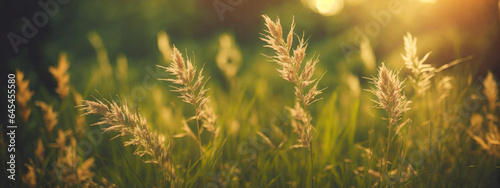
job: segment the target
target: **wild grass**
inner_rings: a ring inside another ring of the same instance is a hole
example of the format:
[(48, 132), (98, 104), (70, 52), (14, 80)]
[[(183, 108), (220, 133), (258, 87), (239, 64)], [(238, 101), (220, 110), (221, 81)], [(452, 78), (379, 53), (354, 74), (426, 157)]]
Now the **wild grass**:
[[(18, 116), (25, 125), (19, 136), (24, 148), (19, 154), (21, 181), (11, 186), (26, 187), (329, 187), (497, 187), (500, 161), (500, 150), (498, 85), (493, 74), (489, 72), (484, 79), (465, 68), (463, 62), (472, 58), (457, 59), (439, 67), (427, 62), (430, 52), (422, 56), (418, 53), (417, 38), (410, 34), (401, 37), (403, 68), (396, 62), (377, 63), (368, 38), (363, 38), (361, 59), (369, 70), (378, 65), (377, 73), (370, 78), (360, 80), (361, 75), (346, 68), (336, 74), (322, 73), (330, 66), (317, 55), (307, 58), (306, 49), (317, 44), (295, 33), (295, 22), (291, 18), (290, 30), (284, 34), (281, 20), (263, 15), (264, 32), (261, 36), (263, 45), (256, 48), (267, 54), (264, 47), (272, 49), (271, 55), (263, 55), (277, 64), (270, 64), (258, 53), (252, 60), (248, 47), (238, 45), (238, 38), (226, 33), (215, 36), (213, 53), (195, 50), (197, 55), (202, 54), (201, 65), (172, 45), (166, 32), (157, 32), (158, 61), (145, 69), (134, 58), (128, 59), (124, 53), (117, 53), (115, 62), (111, 62), (105, 42), (96, 31), (89, 33), (89, 40), (96, 52), (95, 64), (89, 67), (89, 83), (80, 84), (81, 72), (74, 67), (79, 60), (73, 59), (70, 53), (61, 53), (58, 61), (42, 70), (54, 78), (52, 84), (44, 85), (35, 75), (25, 74), (20, 68), (16, 72)], [(7, 144), (4, 137), (0, 146), (5, 148)], [(176, 41), (179, 46), (193, 47)], [(149, 74), (142, 78), (142, 69)], [(101, 92), (107, 95), (116, 97), (102, 97)]]
[(324, 89), (318, 89), (318, 84), (320, 79), (313, 79), (316, 64), (318, 63), (317, 57), (313, 57), (304, 64), (303, 63), (306, 53), (307, 43), (303, 37), (298, 39), (298, 45), (292, 50), (295, 24), (293, 20), (286, 38), (286, 43), (283, 37), (282, 27), (278, 17), (274, 23), (267, 15), (263, 15), (267, 29), (261, 40), (267, 43), (266, 47), (273, 49), (276, 55), (269, 57), (283, 68), (278, 70), (283, 79), (294, 84), (294, 92), (296, 99), (295, 107), (287, 107), (293, 119), (291, 123), (293, 130), (298, 136), (298, 144), (293, 145), (294, 148), (308, 148), (310, 164), (309, 170), (310, 186), (314, 187), (314, 177), (313, 173), (314, 163), (314, 154), (312, 141), (313, 137), (313, 125), (311, 124), (312, 118), (310, 114), (306, 109), (311, 104), (319, 100), (315, 97), (323, 92)]
[[(209, 99), (206, 95), (207, 90), (205, 87), (206, 81), (202, 75), (203, 67), (198, 73), (190, 58), (185, 61), (178, 49), (174, 45), (173, 49), (172, 62), (169, 67), (158, 66), (176, 77), (171, 79), (159, 79), (161, 80), (168, 81), (176, 85), (170, 86), (174, 89), (171, 90), (180, 94), (179, 98), (183, 101), (193, 106), (195, 111), (195, 115), (188, 118), (184, 123), (184, 128), (185, 133), (176, 135), (174, 137), (179, 137), (188, 136), (194, 139), (198, 143), (200, 151), (200, 155), (204, 156), (205, 149), (202, 144), (201, 136), (203, 128), (212, 133), (215, 138), (218, 135), (219, 129), (215, 127), (216, 120), (216, 116), (212, 108), (208, 105)], [(196, 137), (187, 123), (192, 120), (196, 121), (196, 129), (197, 127)]]
[(34, 94), (34, 92), (30, 90), (29, 85), (30, 84), (30, 80), (28, 79), (24, 79), (24, 73), (19, 70), (16, 70), (16, 81), (17, 91), (16, 95), (17, 101), (22, 119), (23, 122), (27, 122), (29, 119), (31, 112), (31, 108), (28, 107), (28, 103), (31, 99)]
[(84, 115), (95, 114), (103, 116), (99, 122), (92, 124), (93, 125), (110, 125), (102, 130), (104, 133), (109, 132), (119, 133), (111, 139), (126, 136), (130, 136), (133, 137), (124, 142), (124, 146), (132, 145), (137, 147), (134, 154), (141, 157), (146, 155), (149, 158), (145, 160), (145, 163), (150, 163), (156, 166), (161, 176), (159, 178), (160, 186), (164, 186), (175, 179), (175, 172), (171, 160), (170, 146), (166, 141), (165, 136), (149, 130), (147, 120), (138, 113), (134, 113), (129, 110), (126, 103), (120, 105), (115, 102), (104, 101), (108, 104), (96, 99), (96, 101), (92, 101), (84, 100), (82, 105), (78, 107), (85, 112)]
[[(410, 108), (411, 101), (407, 100), (406, 96), (402, 93), (403, 89), (403, 82), (400, 81), (397, 75), (398, 73), (388, 69), (383, 63), (378, 72), (378, 76), (370, 79), (375, 86), (376, 87), (369, 90), (367, 90), (376, 96), (376, 100), (373, 100), (377, 108), (383, 109), (387, 113), (387, 117), (382, 118), (387, 120), (388, 127), (387, 131), (386, 146), (384, 150), (385, 153), (384, 158), (380, 159), (382, 165), (381, 172), (381, 177), (384, 182), (384, 186), (390, 185), (388, 182), (390, 181), (389, 162), (395, 160), (388, 154), (395, 139), (397, 137), (404, 126), (408, 124), (409, 120), (399, 123), (403, 116)], [(406, 155), (404, 152), (402, 156)]]

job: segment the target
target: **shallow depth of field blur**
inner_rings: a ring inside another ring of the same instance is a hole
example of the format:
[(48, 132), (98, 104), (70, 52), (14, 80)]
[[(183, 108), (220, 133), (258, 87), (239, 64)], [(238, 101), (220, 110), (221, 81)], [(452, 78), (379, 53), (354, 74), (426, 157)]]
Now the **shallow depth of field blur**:
[[(45, 10), (35, 1), (2, 2), (2, 54), (5, 74), (14, 72), (24, 86), (17, 86), (16, 121), (19, 127), (16, 140), (17, 181), (2, 179), (1, 185), (24, 187), (111, 187), (373, 187), (500, 187), (500, 106), (496, 81), (500, 80), (500, 6), (497, 0), (383, 0), (379, 1), (359, 0), (195, 0), (106, 1), (88, 0), (58, 4), (58, 10), (28, 41), (17, 46), (19, 52), (15, 54), (12, 44), (6, 36), (10, 31), (22, 37), (23, 16), (33, 23), (33, 14)], [(266, 33), (264, 13), (274, 21), (279, 17), (285, 38), (294, 19), (295, 24), (294, 49), (298, 38), (304, 36), (307, 43), (306, 59), (319, 58), (312, 78), (320, 78), (318, 88), (325, 88), (317, 98), (322, 98), (305, 109), (312, 120), (312, 142), (310, 147), (296, 147), (299, 137), (293, 129), (294, 120), (288, 108), (295, 105), (294, 85), (282, 78), (277, 70), (282, 68), (270, 58), (276, 54), (262, 39)], [(150, 156), (133, 154), (137, 147), (123, 145), (134, 137), (130, 135), (111, 139), (120, 133), (102, 131), (110, 125), (91, 125), (101, 120), (102, 115), (83, 115), (82, 100), (115, 102), (146, 118), (149, 131), (166, 136), (164, 148), (168, 148), (170, 170), (175, 171), (175, 176), (162, 173), (154, 164), (146, 163)], [(160, 80), (175, 78), (162, 68), (171, 65), (174, 45), (184, 56), (188, 56), (205, 77), (208, 101), (217, 117), (215, 125), (219, 130), (216, 136), (206, 130), (200, 134), (201, 149), (196, 139), (186, 134), (186, 124), (197, 136), (197, 122), (186, 120), (196, 113), (193, 106), (182, 101), (171, 82)], [(369, 91), (376, 87), (369, 79), (377, 76), (382, 63), (397, 74), (407, 100), (412, 101), (395, 127), (388, 126), (387, 111), (376, 107), (377, 97)], [(404, 36), (416, 37), (417, 57), (423, 59), (430, 52), (424, 63), (436, 68), (451, 65), (435, 72), (423, 93), (419, 93), (412, 80), (412, 71), (408, 69), (402, 56), (406, 54)], [(2, 161), (7, 161), (6, 122), (2, 121), (2, 139), (0, 154)], [(2, 171), (8, 167), (1, 162)], [(70, 66), (66, 70), (63, 61)], [(6, 86), (0, 92), (6, 93)]]

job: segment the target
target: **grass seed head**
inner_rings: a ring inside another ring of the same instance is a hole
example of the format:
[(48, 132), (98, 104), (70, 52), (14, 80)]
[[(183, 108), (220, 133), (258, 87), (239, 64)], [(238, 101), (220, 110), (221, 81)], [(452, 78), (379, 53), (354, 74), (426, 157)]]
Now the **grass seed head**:
[(70, 65), (67, 59), (67, 57), (66, 53), (61, 53), (59, 59), (58, 65), (55, 67), (49, 67), (49, 71), (54, 77), (57, 83), (56, 93), (58, 93), (61, 99), (63, 99), (69, 94), (70, 88), (69, 83), (70, 77), (67, 71)]
[(488, 106), (491, 113), (494, 113), (496, 109), (497, 105), (498, 93), (498, 88), (495, 80), (493, 75), (489, 70), (486, 78), (483, 82), (484, 87), (483, 92), (486, 97), (488, 102)]
[(435, 69), (432, 65), (424, 63), (430, 54), (430, 52), (428, 53), (421, 59), (417, 56), (417, 37), (414, 38), (410, 33), (406, 33), (408, 34), (404, 37), (404, 44), (405, 54), (401, 54), (407, 69), (411, 70), (412, 74), (409, 78), (413, 84), (418, 96), (424, 95), (426, 91), (430, 88), (431, 84), (431, 78), (433, 78), (435, 74)]
[(52, 132), (52, 131), (55, 127), (55, 126), (58, 122), (58, 113), (53, 111), (53, 106), (41, 101), (36, 101), (35, 104), (40, 107), (43, 113), (43, 117), (45, 124), (45, 126), (49, 134), (50, 136)]
[(34, 92), (30, 90), (29, 86), (30, 80), (28, 79), (24, 79), (24, 74), (21, 70), (16, 70), (16, 85), (17, 89), (16, 96), (16, 100), (19, 106), (21, 117), (24, 122), (27, 122), (31, 113), (31, 108), (28, 107), (28, 103), (31, 99), (34, 94)]
[(85, 115), (92, 114), (98, 114), (103, 116), (99, 122), (92, 124), (95, 125), (108, 125), (108, 127), (104, 128), (103, 132), (112, 132), (119, 133), (111, 139), (124, 136), (132, 136), (130, 139), (124, 142), (124, 146), (132, 145), (138, 147), (134, 154), (142, 157), (145, 155), (149, 156), (149, 159), (145, 160), (145, 163), (151, 163), (159, 167), (168, 175), (167, 179), (175, 177), (175, 172), (173, 168), (171, 168), (170, 149), (170, 145), (166, 140), (165, 136), (154, 131), (149, 130), (149, 126), (145, 118), (141, 116), (138, 112), (134, 113), (129, 110), (126, 101), (124, 104), (120, 105), (114, 101), (113, 102), (105, 101), (106, 103), (96, 99), (96, 101), (92, 101), (84, 100), (82, 105), (78, 107), (83, 110)]
[(403, 85), (402, 87), (403, 82), (399, 81), (399, 78), (397, 77), (397, 73), (387, 68), (385, 64), (381, 64), (383, 65), (379, 67), (378, 76), (370, 79), (375, 86), (375, 88), (368, 90), (377, 97), (376, 100), (372, 100), (376, 103), (376, 107), (383, 109), (388, 113), (388, 119), (390, 125), (396, 125), (401, 118), (404, 113), (410, 109), (408, 105), (412, 102), (407, 100), (406, 96), (402, 93)]

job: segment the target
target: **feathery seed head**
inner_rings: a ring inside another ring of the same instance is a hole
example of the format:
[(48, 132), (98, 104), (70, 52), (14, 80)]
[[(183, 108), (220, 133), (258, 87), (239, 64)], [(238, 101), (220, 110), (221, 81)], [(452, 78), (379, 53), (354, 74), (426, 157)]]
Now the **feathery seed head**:
[(166, 32), (164, 31), (159, 31), (157, 35), (157, 41), (159, 50), (161, 53), (165, 61), (168, 62), (171, 60), (172, 48), (170, 47), (170, 43), (169, 38)]
[[(282, 33), (279, 18), (274, 23), (267, 15), (263, 15), (267, 27), (266, 34), (263, 34), (262, 40), (268, 44), (264, 46), (275, 50), (276, 55), (271, 57), (278, 65), (282, 66), (282, 69), (278, 70), (282, 78), (294, 84), (295, 84), (295, 94), (298, 100), (306, 107), (316, 101), (315, 97), (322, 92), (322, 89), (317, 89), (317, 84), (320, 79), (312, 79), (315, 67), (318, 61), (317, 57), (314, 57), (308, 61), (303, 66), (303, 62), (305, 58), (305, 52), (307, 48), (307, 44), (303, 37), (298, 39), (298, 44), (292, 52), (291, 50), (293, 39), (295, 23), (296, 22), (292, 21), (291, 28), (287, 37), (287, 41), (285, 44), (281, 34)], [(314, 82), (317, 83), (308, 90), (305, 88)]]
[(388, 119), (390, 124), (394, 125), (400, 120), (402, 116), (406, 111), (410, 109), (408, 106), (412, 102), (407, 100), (405, 95), (402, 93), (403, 85), (402, 87), (403, 82), (400, 82), (398, 78), (396, 73), (386, 67), (383, 63), (378, 72), (378, 77), (374, 77), (370, 79), (375, 86), (375, 88), (368, 90), (376, 96), (378, 100), (372, 100), (376, 103), (376, 107), (383, 109), (388, 113)]
[(219, 51), (216, 57), (216, 62), (219, 69), (225, 74), (226, 78), (231, 79), (235, 76), (238, 71), (239, 67), (241, 66), (242, 56), (240, 51), (238, 48), (234, 39), (231, 35), (224, 33), (219, 38)]
[(37, 146), (35, 150), (35, 155), (41, 163), (42, 162), (44, 161), (44, 156), (45, 148), (41, 139), (39, 138), (37, 141)]
[(43, 117), (47, 131), (48, 131), (49, 135), (51, 135), (51, 133), (55, 126), (58, 122), (58, 113), (53, 111), (53, 106), (41, 101), (36, 101), (35, 104), (40, 107), (43, 113)]
[(439, 93), (439, 98), (436, 100), (439, 102), (441, 102), (450, 95), (451, 91), (453, 88), (453, 86), (451, 82), (453, 79), (454, 78), (450, 76), (446, 76), (442, 78), (437, 85), (437, 89)]
[[(267, 29), (261, 39), (268, 44), (263, 47), (269, 47), (275, 51), (275, 55), (270, 57), (272, 59), (282, 67), (278, 71), (282, 78), (294, 84), (294, 93), (296, 97), (296, 104), (294, 108), (287, 108), (294, 119), (292, 122), (292, 126), (299, 137), (299, 144), (292, 147), (305, 147), (309, 148), (312, 140), (312, 131), (311, 119), (305, 108), (316, 101), (321, 99), (316, 99), (316, 96), (322, 93), (323, 89), (318, 89), (318, 84), (320, 79), (313, 79), (315, 67), (318, 61), (317, 57), (314, 57), (308, 61), (303, 65), (306, 53), (307, 43), (304, 39), (304, 36), (298, 38), (298, 45), (292, 50), (293, 37), (294, 33), (295, 23), (296, 22), (292, 21), (291, 27), (286, 39), (286, 44), (282, 36), (282, 28), (278, 17), (274, 23), (268, 16), (263, 15)], [(316, 82), (312, 87), (310, 85)], [(306, 89), (309, 85), (310, 88)]]
[(497, 104), (498, 92), (498, 88), (495, 80), (493, 75), (489, 70), (486, 78), (483, 82), (484, 87), (483, 92), (486, 97), (488, 102), (488, 106), (491, 113), (494, 113), (496, 109)]
[[(467, 132), (477, 143), (482, 149), (486, 151), (491, 155), (496, 156), (500, 156), (500, 133), (497, 126), (494, 122), (495, 122), (494, 118), (487, 117), (492, 114), (489, 114), (484, 117), (480, 114), (475, 113), (471, 117), (470, 121), (470, 125), (467, 130)], [(487, 126), (484, 126), (484, 122), (486, 122)]]
[(49, 71), (54, 77), (57, 82), (57, 86), (56, 91), (60, 96), (61, 99), (63, 99), (69, 94), (70, 86), (69, 88), (69, 83), (70, 77), (67, 71), (70, 65), (67, 59), (66, 53), (61, 53), (59, 59), (59, 61), (57, 67), (49, 67)]
[(268, 29), (268, 34), (269, 34), (273, 37), (268, 39), (273, 42), (270, 43), (273, 44), (277, 46), (282, 45), (284, 42), (282, 38), (282, 29), (279, 18), (276, 19), (276, 22), (273, 22), (267, 15), (263, 15), (263, 17), (265, 20), (265, 24)]
[(22, 120), (25, 122), (27, 122), (31, 113), (31, 108), (28, 108), (28, 103), (31, 99), (34, 94), (34, 92), (30, 90), (29, 86), (30, 80), (28, 79), (24, 79), (24, 73), (19, 70), (16, 70), (16, 88), (17, 86), (16, 99), (17, 103), (18, 103), (21, 114)]
[(85, 115), (92, 114), (99, 114), (103, 116), (99, 122), (92, 124), (95, 125), (110, 125), (104, 129), (103, 132), (114, 132), (119, 133), (114, 137), (112, 139), (123, 136), (131, 135), (133, 137), (124, 143), (124, 146), (134, 145), (138, 148), (133, 154), (140, 156), (148, 155), (151, 159), (145, 160), (145, 163), (151, 163), (161, 167), (169, 177), (174, 177), (175, 173), (171, 165), (171, 161), (169, 153), (170, 149), (170, 144), (166, 144), (165, 136), (156, 132), (151, 131), (145, 118), (138, 113), (134, 113), (129, 110), (126, 101), (124, 104), (120, 105), (114, 101), (113, 102), (105, 101), (108, 104), (96, 99), (96, 102), (84, 100), (82, 105), (77, 107), (83, 110)]
[(405, 54), (401, 54), (404, 61), (407, 69), (411, 70), (412, 74), (409, 78), (413, 84), (419, 96), (424, 95), (426, 91), (430, 88), (430, 79), (434, 77), (435, 73), (435, 69), (432, 65), (424, 63), (430, 54), (430, 52), (426, 54), (423, 58), (419, 60), (417, 53), (417, 37), (414, 38), (410, 33), (406, 33), (408, 34), (404, 37), (404, 42)]
[(24, 173), (22, 177), (22, 182), (26, 185), (30, 187), (36, 187), (37, 183), (36, 179), (37, 179), (36, 175), (36, 171), (40, 169), (37, 169), (32, 159), (29, 159), (29, 163), (25, 163), (26, 168), (27, 166), (28, 171), (25, 175)]
[(294, 107), (294, 108), (287, 107), (287, 109), (290, 113), (290, 114), (293, 118), (291, 125), (293, 127), (293, 131), (299, 136), (298, 140), (297, 140), (299, 144), (297, 144), (291, 147), (298, 148), (309, 148), (310, 144), (312, 140), (312, 127), (310, 123), (311, 119), (305, 109), (301, 107), (300, 103), (297, 101)]
[[(56, 169), (60, 175), (61, 181), (65, 184), (70, 185), (80, 184), (81, 182), (93, 177), (94, 173), (90, 170), (94, 165), (94, 157), (85, 160), (77, 155), (77, 143), (75, 138), (72, 134), (72, 131), (70, 130), (65, 131), (59, 130), (59, 137), (56, 139), (59, 150), (57, 161)], [(69, 144), (66, 143), (66, 141), (69, 137)]]
[(173, 57), (172, 59), (173, 63), (171, 63), (169, 67), (158, 66), (164, 69), (168, 72), (176, 78), (170, 79), (159, 79), (162, 80), (166, 80), (178, 86), (171, 86), (174, 92), (178, 92), (180, 95), (179, 97), (185, 102), (194, 106), (197, 115), (195, 119), (203, 120), (202, 113), (206, 106), (209, 101), (209, 97), (205, 96), (208, 89), (205, 89), (205, 85), (206, 81), (202, 75), (203, 69), (202, 67), (198, 73), (195, 67), (192, 62), (189, 58), (185, 61), (178, 49), (174, 45), (173, 50)]
[(82, 111), (84, 111), (84, 114), (82, 115), (95, 114), (105, 115), (107, 114), (109, 110), (108, 105), (107, 105), (102, 102), (98, 100), (95, 102), (96, 101), (83, 100), (83, 104), (79, 106)]

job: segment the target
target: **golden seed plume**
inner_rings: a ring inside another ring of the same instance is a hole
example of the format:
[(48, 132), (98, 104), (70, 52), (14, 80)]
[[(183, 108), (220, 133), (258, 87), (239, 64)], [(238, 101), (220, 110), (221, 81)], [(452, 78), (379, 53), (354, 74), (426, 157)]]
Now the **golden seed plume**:
[(432, 65), (424, 63), (430, 54), (429, 51), (421, 60), (417, 55), (417, 37), (414, 38), (410, 33), (406, 33), (408, 34), (404, 37), (404, 44), (405, 54), (401, 54), (406, 66), (412, 73), (409, 78), (413, 84), (416, 91), (419, 96), (424, 95), (426, 91), (430, 88), (431, 84), (430, 79), (434, 77), (435, 73), (435, 69)]
[[(294, 108), (288, 108), (288, 109), (297, 122), (294, 122), (294, 129), (300, 130), (299, 137), (299, 144), (293, 147), (308, 147), (312, 139), (311, 131), (313, 126), (310, 124), (311, 118), (305, 108), (316, 101), (321, 99), (316, 99), (317, 95), (321, 94), (324, 89), (318, 89), (318, 84), (320, 79), (313, 79), (312, 76), (314, 75), (315, 67), (318, 61), (317, 57), (310, 59), (304, 64), (305, 53), (307, 45), (303, 37), (298, 39), (298, 45), (292, 50), (295, 22), (292, 21), (291, 27), (286, 37), (286, 41), (283, 37), (282, 28), (278, 17), (274, 23), (267, 15), (263, 15), (267, 29), (261, 39), (268, 44), (264, 46), (275, 50), (275, 55), (270, 57), (274, 61), (283, 68), (278, 70), (282, 78), (294, 84), (294, 93), (298, 102)], [(309, 89), (305, 89), (309, 86)]]
[(367, 72), (371, 73), (375, 71), (376, 67), (376, 58), (371, 45), (368, 37), (363, 35), (360, 45), (360, 57), (366, 68)]
[[(75, 130), (76, 132), (80, 137), (83, 136), (83, 135), (85, 131), (84, 124), (85, 126), (85, 119), (83, 116), (79, 115), (75, 117)], [(83, 105), (82, 104), (83, 98), (81, 94), (73, 90), (73, 98), (76, 105), (77, 106)], [(80, 112), (79, 114), (81, 114)]]
[(68, 130), (64, 131), (60, 129), (58, 129), (57, 132), (57, 137), (55, 141), (55, 143), (49, 145), (52, 147), (54, 147), (62, 150), (62, 149), (66, 148), (68, 139), (72, 139), (71, 138), (70, 136), (74, 133), (70, 130)]
[[(63, 130), (58, 130), (58, 136), (56, 139), (57, 143), (52, 145), (57, 146), (59, 150), (57, 158), (56, 171), (60, 174), (61, 180), (64, 184), (71, 186), (79, 184), (91, 178), (95, 175), (91, 170), (94, 165), (94, 158), (83, 159), (83, 158), (77, 155), (77, 147), (78, 145), (76, 139), (73, 135), (71, 130), (61, 131)], [(69, 144), (65, 143), (69, 138)]]
[(439, 94), (439, 99), (438, 97), (437, 101), (440, 102), (444, 101), (450, 94), (452, 89), (453, 89), (453, 85), (451, 82), (453, 79), (453, 77), (449, 76), (445, 76), (438, 82), (437, 86), (437, 90)]
[(402, 93), (403, 85), (402, 87), (403, 82), (399, 81), (396, 73), (386, 67), (384, 63), (379, 68), (377, 77), (370, 78), (371, 82), (376, 87), (369, 90), (368, 91), (375, 95), (378, 98), (375, 100), (371, 100), (376, 103), (376, 107), (379, 108), (384, 109), (388, 114), (389, 125), (396, 125), (401, 118), (405, 112), (409, 110), (409, 104), (412, 102), (407, 100), (406, 96)]
[[(97, 54), (97, 60), (99, 64), (99, 68), (98, 70), (100, 74), (99, 75), (101, 78), (101, 80), (111, 80), (112, 78), (112, 70), (107, 50), (104, 45), (102, 40), (100, 36), (96, 31), (93, 31), (89, 33), (88, 38), (91, 44), (94, 48)], [(107, 81), (104, 85), (109, 85)]]
[(500, 157), (500, 134), (498, 122), (498, 116), (496, 112), (496, 108), (498, 105), (497, 98), (498, 100), (498, 91), (497, 87), (496, 82), (492, 73), (489, 70), (486, 78), (483, 82), (484, 88), (482, 93), (486, 96), (487, 104), (488, 108), (483, 108), (484, 116), (480, 114), (472, 114), (470, 121), (470, 125), (467, 131), (468, 134), (480, 145), (482, 149), (486, 151), (491, 155), (495, 156)]
[(23, 184), (28, 186), (29, 187), (36, 187), (37, 183), (36, 179), (37, 179), (36, 173), (37, 169), (32, 159), (29, 159), (29, 163), (25, 163), (26, 168), (27, 166), (28, 172), (25, 174), (23, 174), (22, 179)]
[(121, 88), (127, 88), (128, 86), (128, 64), (127, 57), (123, 54), (120, 53), (117, 57), (116, 60), (117, 65), (116, 70), (116, 77), (119, 83)]
[(49, 72), (52, 74), (55, 79), (57, 83), (56, 93), (58, 93), (61, 99), (63, 99), (68, 95), (70, 90), (69, 83), (70, 77), (67, 71), (70, 65), (69, 64), (66, 53), (61, 53), (59, 59), (58, 65), (55, 67), (49, 67)]
[(31, 99), (34, 94), (34, 92), (30, 90), (29, 86), (30, 80), (28, 79), (24, 79), (24, 74), (21, 70), (16, 70), (16, 85), (17, 89), (16, 94), (16, 100), (19, 106), (20, 112), (23, 122), (27, 122), (30, 116), (31, 112), (31, 108), (28, 107), (28, 103)]
[(105, 100), (106, 104), (101, 101), (96, 99), (96, 101), (92, 101), (84, 100), (82, 105), (78, 107), (84, 111), (84, 115), (93, 114), (98, 114), (103, 116), (99, 122), (92, 124), (93, 125), (110, 125), (104, 129), (103, 132), (113, 132), (118, 133), (114, 138), (131, 135), (133, 137), (124, 142), (124, 146), (134, 145), (138, 149), (133, 153), (141, 157), (145, 155), (149, 156), (149, 160), (145, 160), (145, 163), (151, 163), (163, 170), (163, 171), (169, 178), (173, 178), (175, 176), (175, 172), (171, 165), (170, 150), (170, 145), (166, 140), (165, 136), (156, 132), (149, 130), (149, 126), (145, 118), (138, 113), (131, 112), (128, 108), (126, 102), (120, 106), (115, 101), (111, 102)]
[(219, 49), (218, 53), (216, 57), (216, 62), (219, 69), (224, 73), (226, 77), (230, 80), (237, 74), (238, 70), (241, 65), (242, 60), (242, 56), (240, 51), (235, 43), (234, 37), (226, 33), (223, 34), (219, 36)]
[(500, 157), (500, 133), (497, 126), (492, 119), (486, 119), (487, 127), (483, 123), (485, 122), (483, 116), (475, 113), (471, 117), (470, 121), (470, 125), (467, 130), (468, 135), (472, 137), (482, 149), (486, 151), (491, 155), (495, 156)]
[[(318, 59), (316, 58), (309, 59), (304, 65), (303, 62), (307, 45), (304, 38), (299, 38), (297, 47), (292, 50), (292, 47), (295, 23), (293, 21), (289, 33), (288, 32), (286, 43), (282, 36), (282, 31), (279, 18), (274, 23), (268, 16), (264, 15), (265, 23), (267, 28), (266, 32), (261, 39), (268, 44), (264, 46), (274, 50), (276, 54), (271, 57), (276, 63), (282, 66), (282, 69), (278, 71), (283, 79), (284, 79), (295, 84), (295, 95), (304, 108), (316, 101), (317, 101), (316, 96), (320, 94), (323, 89), (319, 90), (317, 87), (319, 79), (312, 79)], [(309, 90), (305, 89), (313, 83), (315, 83)]]
[[(216, 135), (218, 129), (214, 125), (216, 120), (216, 116), (211, 107), (207, 104), (210, 99), (206, 95), (207, 90), (205, 87), (206, 81), (202, 75), (203, 69), (202, 67), (197, 73), (196, 67), (188, 57), (185, 61), (178, 49), (174, 45), (173, 49), (172, 62), (169, 67), (157, 66), (176, 77), (171, 79), (159, 79), (171, 82), (176, 86), (171, 85), (173, 92), (177, 92), (181, 95), (179, 97), (185, 102), (194, 106), (196, 115), (187, 120), (195, 119), (203, 122), (202, 126), (206, 128), (210, 132)], [(200, 131), (198, 133), (199, 135), (202, 131), (199, 127)], [(198, 142), (202, 142), (199, 139)]]
[(197, 74), (196, 68), (193, 64), (191, 60), (187, 57), (186, 62), (178, 50), (174, 45), (173, 50), (172, 62), (169, 67), (157, 66), (164, 69), (172, 75), (176, 77), (172, 79), (159, 79), (167, 81), (179, 86), (170, 86), (174, 89), (172, 91), (179, 93), (182, 100), (187, 103), (195, 106), (197, 114), (200, 114), (203, 109), (209, 98), (204, 96), (208, 89), (205, 89), (205, 85), (204, 76), (202, 75), (203, 67)]
[(35, 155), (41, 163), (42, 162), (44, 161), (44, 156), (45, 148), (41, 139), (39, 138), (37, 141), (37, 146), (35, 150)]
[(201, 117), (202, 123), (202, 127), (203, 127), (209, 132), (217, 136), (219, 132), (219, 127), (216, 127), (215, 125), (217, 118), (217, 117), (214, 110), (211, 106), (207, 105), (206, 105), (204, 109), (202, 110), (200, 115)]
[(99, 188), (117, 188), (118, 186), (110, 182), (105, 178), (100, 178), (102, 179), (98, 180), (89, 179), (81, 184), (82, 187)]
[(172, 49), (170, 45), (170, 41), (168, 36), (166, 32), (164, 31), (160, 31), (159, 33), (158, 31), (157, 38), (158, 46), (159, 50), (162, 55), (165, 62), (170, 62), (171, 60)]
[(486, 97), (488, 102), (488, 106), (491, 113), (494, 113), (498, 104), (497, 105), (498, 93), (498, 88), (495, 80), (493, 74), (489, 71), (488, 71), (486, 79), (483, 82), (484, 87), (483, 92)]
[(293, 119), (291, 122), (291, 126), (293, 127), (293, 131), (299, 136), (298, 140), (297, 140), (299, 144), (294, 145), (291, 147), (296, 148), (300, 148), (302, 147), (309, 148), (310, 144), (312, 141), (312, 130), (311, 119), (309, 115), (301, 106), (298, 101), (297, 101), (294, 107), (295, 108), (286, 107), (290, 114)]
[(57, 123), (58, 123), (58, 113), (53, 111), (53, 106), (41, 101), (36, 101), (35, 104), (40, 107), (43, 113), (43, 117), (45, 124), (45, 126), (49, 134), (50, 136), (52, 132), (52, 131)]

